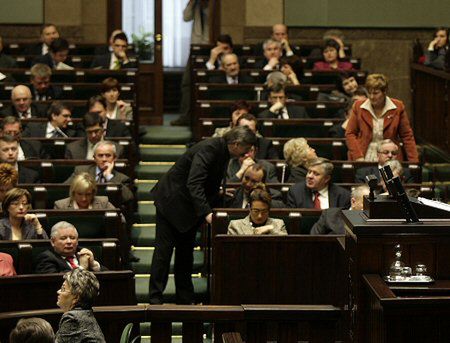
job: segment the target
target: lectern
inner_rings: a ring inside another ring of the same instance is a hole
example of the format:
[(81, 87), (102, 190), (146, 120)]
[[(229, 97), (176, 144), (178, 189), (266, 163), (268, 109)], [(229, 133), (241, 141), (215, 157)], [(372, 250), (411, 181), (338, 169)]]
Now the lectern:
[(395, 199), (381, 196), (374, 199), (364, 198), (364, 211), (343, 211), (343, 217), (346, 228), (346, 248), (349, 258), (349, 287), (350, 293), (349, 307), (351, 311), (350, 330), (350, 339), (356, 342), (371, 342), (368, 328), (368, 316), (366, 310), (369, 306), (369, 298), (362, 274), (377, 274), (383, 276), (388, 274), (390, 266), (394, 259), (394, 246), (400, 244), (402, 248), (402, 259), (407, 265), (414, 266), (418, 264), (425, 264), (428, 269), (427, 274), (437, 280), (450, 280), (450, 217), (447, 211), (423, 204), (415, 199), (410, 199), (419, 219), (418, 223), (407, 223), (403, 217)]

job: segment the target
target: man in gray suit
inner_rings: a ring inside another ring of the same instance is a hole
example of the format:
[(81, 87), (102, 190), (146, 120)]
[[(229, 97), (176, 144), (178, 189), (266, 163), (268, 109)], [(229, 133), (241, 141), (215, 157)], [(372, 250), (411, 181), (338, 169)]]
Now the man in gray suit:
[[(342, 219), (342, 208), (331, 208), (323, 210), (319, 219), (313, 226), (310, 233), (311, 235), (330, 234), (345, 234), (344, 223)], [(370, 191), (369, 187), (366, 185), (362, 185), (353, 189), (351, 195), (351, 206), (350, 210), (363, 210), (363, 199), (365, 195), (369, 195)]]
[(331, 183), (331, 178), (334, 166), (330, 161), (324, 158), (318, 158), (309, 162), (308, 170), (305, 181), (294, 184), (290, 189), (288, 193), (287, 206), (291, 208), (306, 208), (325, 209), (335, 207), (350, 208), (350, 192), (344, 188)]

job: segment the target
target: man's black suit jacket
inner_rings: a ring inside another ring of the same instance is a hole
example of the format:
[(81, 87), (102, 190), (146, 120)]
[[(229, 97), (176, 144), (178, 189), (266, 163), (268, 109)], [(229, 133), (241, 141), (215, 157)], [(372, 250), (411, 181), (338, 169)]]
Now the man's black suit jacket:
[[(237, 188), (235, 192), (233, 197), (227, 195), (224, 199), (224, 207), (229, 208), (242, 208), (244, 197), (244, 189), (241, 185), (241, 187)], [(271, 188), (267, 188), (272, 198), (271, 208), (284, 208), (285, 206), (282, 199), (282, 193), (279, 191)]]
[(192, 147), (180, 157), (174, 166), (164, 175), (153, 189), (151, 194), (154, 196), (156, 208), (165, 219), (180, 232), (185, 232), (202, 223), (206, 215), (212, 212), (213, 207), (219, 205), (220, 201), (219, 191), (228, 163), (230, 157), (227, 144), (223, 137), (203, 140)]
[[(381, 181), (381, 176), (377, 166), (369, 166), (367, 167), (357, 168), (355, 175), (355, 182), (360, 183), (366, 183), (365, 177), (369, 175), (373, 175), (377, 177), (379, 182)], [(403, 179), (405, 183), (412, 183), (417, 182), (411, 174), (409, 168), (403, 168)]]
[[(293, 185), (290, 189), (288, 193), (287, 202), (287, 207), (294, 208), (314, 208), (313, 197), (312, 191), (306, 187), (306, 182), (301, 182)], [(350, 192), (344, 188), (338, 186), (331, 183), (328, 187), (329, 207), (333, 207), (350, 208)]]
[[(31, 117), (38, 117), (42, 118), (47, 116), (47, 108), (49, 108), (45, 105), (38, 104), (32, 103), (30, 107), (31, 109)], [(10, 116), (19, 117), (19, 115), (15, 107), (11, 105), (0, 110), (0, 116), (3, 117)]]
[(42, 55), (42, 51), (43, 45), (45, 43), (40, 42), (33, 45), (30, 45), (25, 48), (24, 53), (26, 55)]
[[(46, 100), (62, 99), (62, 94), (63, 92), (61, 87), (54, 85), (50, 85), (46, 92), (42, 94), (40, 94), (40, 96), (44, 96), (45, 94)], [(37, 91), (36, 90), (32, 84), (28, 85), (32, 94), (32, 99), (35, 100)]]
[[(36, 262), (34, 268), (34, 272), (38, 274), (58, 273), (63, 272), (67, 272), (71, 270), (66, 260), (59, 255), (54, 252), (54, 250), (46, 250), (37, 256)], [(108, 270), (105, 266), (100, 265), (100, 270), (103, 271)], [(77, 251), (80, 251), (82, 248), (78, 247)]]
[[(309, 116), (305, 108), (306, 107), (287, 104), (286, 106), (289, 117), (289, 118), (296, 119), (309, 118)], [(270, 109), (266, 109), (258, 114), (257, 117), (261, 119), (270, 118), (278, 118), (278, 113), (271, 112)]]
[[(222, 73), (218, 75), (215, 75), (211, 76), (208, 81), (210, 83), (214, 83), (227, 84), (227, 81), (225, 72)], [(245, 74), (241, 73), (239, 73), (238, 78), (238, 84), (245, 84), (254, 83), (254, 82), (253, 78)]]
[(318, 220), (311, 229), (310, 233), (311, 235), (330, 234), (344, 234), (345, 232), (344, 223), (342, 219), (342, 208), (330, 208), (322, 211), (321, 215)]
[(39, 183), (40, 181), (39, 174), (36, 170), (32, 169), (19, 165), (18, 170), (19, 180), (19, 184), (27, 183), (28, 184)]
[[(95, 68), (108, 69), (110, 68), (111, 60), (111, 53), (106, 54), (95, 56), (95, 57), (91, 65), (91, 68)], [(132, 62), (131, 61), (126, 64), (121, 63), (121, 69), (133, 68), (137, 68), (137, 64), (134, 62)]]
[[(23, 133), (23, 137), (46, 137), (47, 123), (48, 122), (40, 122), (38, 123), (29, 123)], [(75, 137), (76, 132), (74, 130), (70, 129), (60, 129), (69, 137)]]
[(271, 140), (266, 139), (263, 137), (259, 137), (257, 138), (258, 144), (258, 148), (256, 156), (255, 155), (256, 159), (279, 159), (280, 157), (276, 148), (273, 144)]
[(42, 150), (42, 144), (38, 141), (31, 141), (33, 142), (21, 140), (19, 142), (24, 154), (26, 160), (27, 159), (33, 159), (46, 158), (46, 157)]
[(54, 61), (49, 52), (48, 54), (37, 56), (32, 62), (32, 66), (39, 63), (40, 64), (44, 64), (48, 66), (52, 69), (54, 69), (56, 66)]

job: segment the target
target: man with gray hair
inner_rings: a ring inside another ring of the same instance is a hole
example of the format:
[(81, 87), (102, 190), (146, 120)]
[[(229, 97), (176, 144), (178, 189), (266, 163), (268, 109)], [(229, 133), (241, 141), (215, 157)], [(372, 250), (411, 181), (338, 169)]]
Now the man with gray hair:
[(289, 190), (287, 200), (287, 206), (293, 208), (306, 208), (325, 209), (333, 207), (339, 207), (346, 208), (350, 207), (350, 192), (344, 188), (331, 183), (332, 174), (334, 167), (332, 163), (327, 159), (323, 158), (318, 158), (311, 161), (308, 166), (308, 169), (305, 181), (294, 184)]
[[(344, 224), (342, 218), (342, 212), (341, 208), (330, 208), (323, 210), (319, 219), (313, 226), (310, 232), (311, 235), (330, 234), (345, 234), (345, 229)], [(364, 196), (369, 195), (370, 191), (369, 187), (366, 185), (362, 185), (352, 189), (351, 196), (351, 205), (350, 210), (363, 210), (363, 202)]]
[[(385, 166), (387, 162), (392, 160), (396, 160), (399, 153), (399, 147), (390, 139), (385, 139), (378, 143), (377, 149), (378, 165), (359, 168), (356, 171), (355, 178), (355, 182), (360, 183), (366, 183), (366, 176), (371, 175), (375, 175), (378, 179), (381, 183), (381, 177), (379, 169)], [(404, 168), (404, 179), (406, 183), (411, 183), (416, 182), (414, 178), (411, 174), (409, 168)]]
[(265, 59), (259, 61), (255, 64), (255, 68), (266, 70), (275, 70), (279, 69), (279, 60), (282, 55), (282, 46), (280, 42), (276, 40), (272, 39), (267, 39), (263, 44), (263, 52)]
[(74, 225), (65, 221), (60, 221), (52, 227), (50, 237), (53, 250), (47, 250), (38, 255), (34, 271), (41, 274), (48, 273), (56, 273), (69, 271), (78, 268), (82, 268), (91, 271), (96, 271), (105, 270), (106, 268), (101, 266), (99, 262), (95, 260), (92, 251), (86, 248), (78, 248), (78, 233)]
[(51, 84), (51, 79), (52, 71), (50, 67), (46, 64), (38, 63), (33, 66), (30, 70), (30, 82), (31, 84), (30, 89), (32, 94), (32, 98), (37, 101), (44, 101), (56, 99), (60, 99), (62, 96), (62, 91), (61, 87), (57, 86)]
[(233, 128), (222, 137), (212, 138), (201, 141), (185, 152), (172, 167), (159, 181), (152, 191), (156, 209), (156, 240), (151, 269), (150, 288), (150, 304), (163, 304), (163, 292), (166, 286), (168, 278), (172, 253), (175, 246), (175, 271), (177, 304), (192, 304), (194, 300), (194, 291), (191, 278), (193, 263), (193, 251), (196, 233), (200, 225), (212, 222), (212, 208), (221, 204), (220, 188), (223, 182), (230, 157), (237, 157), (244, 156), (257, 142), (255, 133), (245, 126)]

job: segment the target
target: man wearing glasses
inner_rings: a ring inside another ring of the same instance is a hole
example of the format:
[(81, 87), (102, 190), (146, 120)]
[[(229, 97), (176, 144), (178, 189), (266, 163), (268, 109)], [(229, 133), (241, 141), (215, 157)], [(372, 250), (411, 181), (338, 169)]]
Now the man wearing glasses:
[[(399, 152), (399, 147), (390, 139), (385, 139), (379, 143), (377, 149), (378, 165), (374, 166), (363, 167), (356, 170), (355, 182), (360, 183), (366, 183), (366, 176), (371, 175), (375, 175), (381, 182), (381, 176), (379, 172), (379, 169), (385, 166), (386, 162), (397, 159)], [(411, 174), (408, 168), (404, 168), (404, 181), (407, 183), (411, 183), (415, 182), (414, 178)]]

